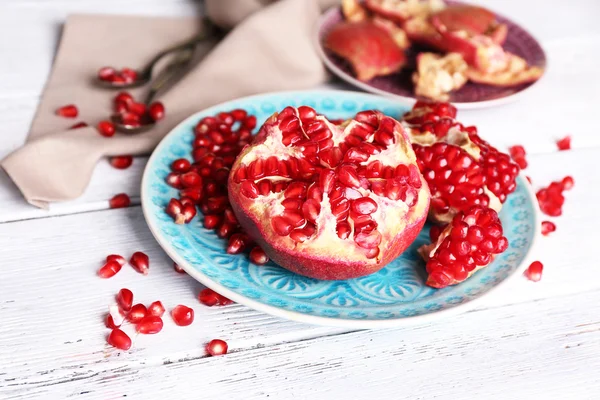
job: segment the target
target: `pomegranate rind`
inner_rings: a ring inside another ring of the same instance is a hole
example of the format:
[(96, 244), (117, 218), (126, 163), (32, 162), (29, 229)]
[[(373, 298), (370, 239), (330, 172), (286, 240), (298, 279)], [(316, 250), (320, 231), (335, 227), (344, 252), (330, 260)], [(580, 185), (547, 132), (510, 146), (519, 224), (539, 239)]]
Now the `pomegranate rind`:
[(406, 57), (402, 50), (396, 43), (387, 30), (370, 21), (362, 21), (360, 22), (343, 22), (336, 25), (328, 34), (325, 40), (325, 46), (334, 53), (345, 59), (351, 64), (358, 79), (362, 81), (368, 81), (377, 76), (389, 75), (400, 70), (405, 63)]
[[(419, 174), (420, 188), (417, 193), (416, 203), (411, 207), (400, 201), (377, 196), (379, 209), (373, 213), (373, 219), (381, 224), (381, 241), (378, 254), (372, 258), (366, 257), (366, 250), (356, 245), (352, 239), (344, 240), (339, 238), (335, 231), (330, 230), (332, 217), (335, 227), (335, 219), (330, 210), (321, 212), (317, 224), (316, 239), (299, 243), (286, 236), (282, 236), (274, 231), (271, 221), (276, 213), (271, 211), (280, 203), (254, 200), (242, 194), (239, 183), (235, 182), (236, 171), (240, 168), (246, 166), (258, 158), (257, 154), (261, 151), (265, 154), (279, 154), (278, 149), (268, 148), (268, 144), (276, 143), (277, 127), (275, 123), (278, 118), (276, 114), (269, 118), (251, 145), (243, 149), (232, 168), (228, 185), (228, 192), (232, 208), (240, 224), (246, 232), (267, 254), (274, 262), (291, 271), (307, 277), (324, 280), (343, 280), (367, 275), (379, 270), (393, 260), (413, 242), (425, 223), (429, 207), (429, 190), (423, 177)], [(416, 159), (411, 147), (407, 133), (398, 122), (379, 113), (378, 116), (394, 121), (395, 145), (386, 149), (416, 167)], [(329, 123), (329, 129), (335, 129), (339, 132), (350, 133), (357, 122), (350, 119), (339, 127)], [(324, 210), (330, 203), (325, 195), (321, 204)]]

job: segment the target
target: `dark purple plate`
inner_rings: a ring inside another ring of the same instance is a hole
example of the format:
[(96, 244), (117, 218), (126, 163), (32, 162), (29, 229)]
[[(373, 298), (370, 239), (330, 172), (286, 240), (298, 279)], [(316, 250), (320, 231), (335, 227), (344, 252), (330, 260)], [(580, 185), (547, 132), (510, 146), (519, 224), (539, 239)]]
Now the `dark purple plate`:
[[(366, 91), (387, 96), (392, 96), (405, 103), (412, 104), (418, 98), (414, 94), (413, 84), (410, 78), (415, 69), (408, 67), (404, 68), (400, 72), (386, 76), (378, 77), (366, 82), (357, 80), (349, 64), (323, 46), (324, 39), (333, 26), (344, 20), (340, 7), (329, 9), (322, 17), (319, 24), (316, 38), (318, 51), (324, 62), (331, 71), (347, 82)], [(469, 82), (464, 86), (450, 95), (450, 101), (460, 109), (467, 109), (482, 108), (506, 103), (514, 100), (527, 89), (539, 81), (511, 87), (499, 87)], [(538, 41), (522, 28), (513, 22), (500, 15), (496, 14), (498, 21), (508, 26), (508, 33), (506, 41), (503, 46), (506, 50), (523, 58), (531, 65), (546, 68), (546, 56)], [(407, 53), (408, 59), (408, 65), (415, 65), (414, 57), (421, 51), (426, 51), (413, 45)]]

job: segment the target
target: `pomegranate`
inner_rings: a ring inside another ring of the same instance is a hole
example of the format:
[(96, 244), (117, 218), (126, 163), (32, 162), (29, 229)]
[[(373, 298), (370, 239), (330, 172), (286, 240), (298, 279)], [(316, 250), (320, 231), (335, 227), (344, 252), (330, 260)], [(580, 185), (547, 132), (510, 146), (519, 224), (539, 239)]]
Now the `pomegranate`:
[(427, 285), (437, 288), (441, 288), (464, 281), (473, 273), (489, 264), (493, 259), (495, 255), (504, 252), (508, 247), (508, 240), (503, 235), (502, 227), (496, 211), (490, 208), (479, 206), (474, 206), (464, 212), (458, 213), (432, 244), (424, 246), (419, 250), (426, 262), (426, 269), (428, 274)]
[(280, 265), (296, 273), (318, 279), (347, 279), (367, 275), (380, 269), (399, 255), (417, 236), (425, 221), (429, 202), (429, 192), (418, 169), (407, 133), (399, 122), (376, 111), (363, 111), (341, 125), (335, 125), (309, 107), (303, 106), (296, 108), (288, 107), (270, 117), (261, 128), (252, 144), (243, 149), (232, 168), (228, 185), (229, 199), (237, 219), (250, 237), (259, 244), (268, 256)]
[(222, 355), (226, 354), (228, 350), (228, 346), (226, 342), (220, 339), (213, 339), (207, 344), (206, 349), (208, 354), (212, 356), (215, 356)]
[(431, 196), (430, 219), (438, 223), (449, 223), (457, 213), (476, 205), (490, 207), (498, 211), (508, 195), (516, 189), (516, 180), (519, 170), (518, 165), (511, 161), (510, 156), (501, 152), (479, 137), (474, 127), (465, 127), (455, 119), (457, 110), (449, 103), (430, 103), (418, 101), (410, 112), (404, 116), (404, 120), (408, 125), (419, 168), (429, 186)]
[(367, 81), (377, 76), (388, 75), (399, 71), (405, 63), (406, 58), (404, 53), (386, 29), (370, 20), (358, 22), (343, 22), (336, 25), (328, 34), (325, 40), (325, 46), (335, 54), (349, 61), (353, 68), (358, 79), (362, 81)]

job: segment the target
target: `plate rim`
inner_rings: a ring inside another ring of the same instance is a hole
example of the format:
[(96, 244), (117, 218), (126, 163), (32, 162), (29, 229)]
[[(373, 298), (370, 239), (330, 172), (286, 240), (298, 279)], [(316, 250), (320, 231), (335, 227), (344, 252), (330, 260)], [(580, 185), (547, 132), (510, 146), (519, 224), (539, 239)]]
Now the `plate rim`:
[[(387, 328), (423, 324), (440, 318), (447, 317), (469, 311), (479, 304), (481, 299), (496, 291), (518, 276), (520, 277), (532, 261), (534, 251), (541, 235), (541, 223), (542, 217), (539, 208), (534, 204), (532, 217), (534, 229), (531, 242), (520, 265), (502, 281), (491, 286), (488, 290), (474, 298), (449, 308), (438, 310), (425, 314), (388, 319), (358, 319), (336, 318), (306, 314), (300, 312), (287, 310), (268, 304), (260, 302), (235, 292), (192, 267), (188, 263), (169, 242), (160, 234), (160, 230), (150, 215), (150, 198), (148, 182), (152, 173), (150, 168), (158, 158), (163, 148), (167, 147), (167, 139), (192, 121), (198, 118), (198, 114), (209, 113), (214, 109), (220, 108), (224, 105), (232, 102), (276, 95), (290, 97), (300, 94), (313, 93), (332, 93), (343, 95), (382, 98), (378, 95), (354, 91), (338, 90), (308, 89), (306, 90), (282, 91), (270, 92), (237, 98), (220, 103), (196, 112), (184, 119), (168, 132), (154, 149), (145, 166), (141, 184), (140, 198), (144, 219), (153, 236), (164, 252), (193, 278), (207, 287), (225, 296), (237, 303), (245, 305), (255, 310), (286, 319), (315, 325), (359, 329)], [(519, 177), (531, 201), (536, 198), (532, 186), (528, 184), (524, 174), (520, 172)], [(389, 97), (384, 96), (385, 100), (393, 100)]]
[[(324, 12), (319, 18), (313, 30), (313, 44), (321, 60), (327, 67), (332, 72), (340, 79), (349, 84), (372, 94), (377, 94), (386, 97), (394, 99), (406, 105), (411, 106), (417, 101), (417, 97), (409, 97), (396, 94), (374, 87), (341, 70), (326, 54), (321, 42), (320, 32), (324, 23), (333, 13), (341, 10), (341, 6), (333, 6)], [(500, 106), (512, 103), (520, 99), (523, 95), (531, 93), (531, 88), (539, 88), (539, 83), (545, 80), (548, 72), (548, 60), (547, 53), (540, 40), (530, 32), (503, 15), (492, 11), (496, 14), (510, 21), (524, 30), (533, 38), (540, 48), (542, 52), (544, 60), (544, 72), (540, 78), (527, 87), (513, 94), (496, 99), (471, 102), (450, 102), (459, 110), (473, 110), (482, 109)]]

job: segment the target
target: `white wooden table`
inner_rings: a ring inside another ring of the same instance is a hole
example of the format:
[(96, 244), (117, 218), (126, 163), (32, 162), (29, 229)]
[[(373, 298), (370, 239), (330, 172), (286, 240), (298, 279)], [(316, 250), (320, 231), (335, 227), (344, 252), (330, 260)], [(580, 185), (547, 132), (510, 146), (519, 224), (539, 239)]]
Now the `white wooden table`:
[[(600, 399), (600, 271), (598, 259), (598, 202), (600, 179), (596, 166), (600, 157), (599, 104), (600, 32), (598, 0), (556, 1), (488, 0), (481, 2), (524, 25), (541, 41), (549, 56), (549, 69), (542, 83), (518, 103), (494, 109), (461, 113), (461, 120), (477, 125), (485, 138), (501, 148), (518, 142), (527, 148), (530, 166), (526, 171), (536, 185), (545, 185), (570, 173), (576, 180), (575, 188), (568, 193), (563, 216), (555, 220), (559, 230), (540, 243), (538, 258), (546, 265), (541, 283), (519, 279), (488, 298), (474, 311), (427, 325), (380, 331), (357, 331), (305, 325), (271, 317), (238, 304), (217, 309), (204, 307), (195, 298), (202, 286), (186, 275), (176, 274), (148, 230), (138, 204), (127, 209), (108, 210), (108, 198), (125, 191), (138, 201), (140, 181), (146, 158), (136, 158), (133, 167), (124, 171), (112, 169), (107, 162), (101, 162), (85, 195), (74, 202), (53, 204), (49, 212), (28, 206), (5, 174), (0, 171), (0, 399), (114, 399), (123, 397), (148, 399), (197, 398), (260, 399), (412, 398), (559, 399)], [(0, 0), (0, 158), (23, 143), (54, 53), (62, 22), (67, 14), (75, 12), (129, 13), (161, 15), (190, 15), (198, 12), (198, 4), (189, 0)], [(128, 287), (146, 304), (160, 298), (168, 308), (182, 303), (194, 307), (197, 321), (188, 328), (177, 328), (167, 316), (163, 333), (138, 338), (131, 352), (118, 352), (106, 345), (102, 316), (120, 287)], [(130, 254), (140, 249), (151, 257), (151, 274), (143, 278), (128, 267), (111, 280), (98, 279), (95, 274), (107, 253)], [(224, 357), (206, 358), (202, 345), (214, 337), (228, 340), (231, 353)], [(553, 140), (571, 133), (574, 150), (557, 153)]]

